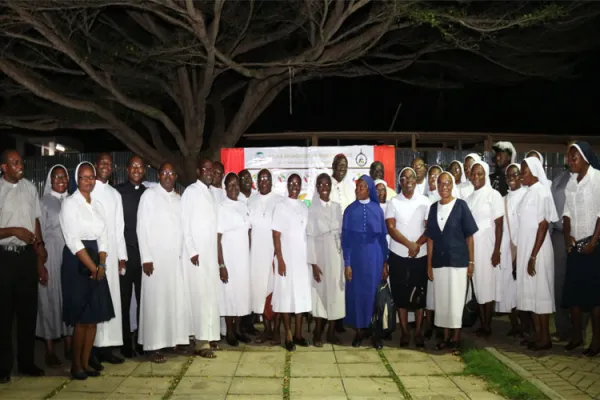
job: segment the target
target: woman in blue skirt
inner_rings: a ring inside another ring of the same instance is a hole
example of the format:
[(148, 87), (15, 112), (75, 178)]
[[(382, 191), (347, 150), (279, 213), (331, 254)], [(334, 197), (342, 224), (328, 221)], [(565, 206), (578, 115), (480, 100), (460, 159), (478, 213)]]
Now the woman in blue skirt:
[(75, 379), (82, 380), (100, 375), (99, 371), (89, 367), (89, 359), (95, 336), (97, 324), (109, 320), (115, 316), (107, 281), (105, 277), (105, 266), (107, 242), (107, 233), (101, 205), (92, 199), (91, 193), (95, 185), (95, 168), (89, 163), (85, 162), (78, 165), (75, 172), (75, 178), (77, 182), (77, 190), (63, 202), (59, 218), (65, 241), (61, 274), (63, 301), (63, 319), (67, 326), (74, 326), (71, 375)]

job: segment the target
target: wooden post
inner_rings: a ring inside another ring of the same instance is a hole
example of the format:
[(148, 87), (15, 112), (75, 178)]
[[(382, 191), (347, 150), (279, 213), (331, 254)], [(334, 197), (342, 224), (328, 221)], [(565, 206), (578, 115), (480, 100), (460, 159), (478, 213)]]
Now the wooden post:
[(412, 133), (414, 134), (411, 134), (411, 148), (413, 152), (416, 152), (417, 150), (416, 138), (416, 134)]
[(313, 135), (312, 138), (312, 146), (318, 146), (318, 135)]

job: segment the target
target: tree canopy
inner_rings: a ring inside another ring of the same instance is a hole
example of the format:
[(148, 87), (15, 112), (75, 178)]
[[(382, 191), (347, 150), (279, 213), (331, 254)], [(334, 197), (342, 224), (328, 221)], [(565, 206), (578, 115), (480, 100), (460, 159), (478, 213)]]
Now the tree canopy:
[(282, 91), (304, 81), (332, 77), (378, 76), (428, 88), (459, 88), (467, 82), (513, 83), (534, 77), (549, 79), (576, 77), (578, 62), (598, 44), (600, 3), (592, 1), (551, 2), (475, 1), (298, 0), (281, 1), (181, 0), (0, 0), (1, 86), (0, 128), (16, 127), (40, 131), (68, 129), (97, 132), (107, 131), (155, 166), (168, 158), (191, 179), (197, 156), (218, 157), (219, 148), (234, 146), (241, 136)]

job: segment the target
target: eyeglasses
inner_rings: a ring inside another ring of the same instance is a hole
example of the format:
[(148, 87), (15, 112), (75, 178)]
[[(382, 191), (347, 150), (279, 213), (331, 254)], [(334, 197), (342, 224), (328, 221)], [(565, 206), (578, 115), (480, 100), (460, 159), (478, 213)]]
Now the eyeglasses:
[(159, 175), (164, 177), (168, 176), (171, 177), (176, 176), (176, 172), (172, 171), (166, 171), (164, 170), (159, 172)]
[(67, 176), (63, 174), (59, 174), (61, 175), (55, 175), (52, 179), (56, 181), (58, 180), (67, 179)]
[(78, 179), (84, 181), (94, 181), (96, 178), (95, 174), (90, 176), (79, 176)]

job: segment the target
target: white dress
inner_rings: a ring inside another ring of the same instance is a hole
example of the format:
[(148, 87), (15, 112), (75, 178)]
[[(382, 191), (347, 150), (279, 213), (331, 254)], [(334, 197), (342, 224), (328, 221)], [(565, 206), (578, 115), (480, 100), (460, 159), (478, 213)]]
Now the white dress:
[(227, 198), (219, 205), (218, 226), (218, 233), (222, 234), (221, 241), (223, 260), (228, 272), (228, 283), (221, 283), (220, 310), (221, 316), (235, 317), (249, 315), (251, 311), (250, 274), (250, 247), (249, 238), (250, 222), (247, 208), (245, 203)]
[(518, 212), (517, 259), (517, 308), (522, 311), (529, 311), (539, 314), (549, 314), (555, 312), (554, 281), (554, 257), (552, 243), (548, 232), (546, 234), (544, 241), (536, 257), (536, 275), (532, 277), (527, 273), (527, 268), (536, 239), (539, 223), (545, 220), (551, 223), (558, 220), (550, 191), (542, 183), (538, 182), (528, 188), (520, 204)]
[(355, 200), (355, 185), (352, 184), (344, 179), (339, 183), (332, 175), (331, 180), (331, 189), (330, 200), (339, 203), (341, 207), (342, 214), (348, 206), (350, 204)]
[(459, 193), (459, 198), (465, 200), (474, 192), (474, 188), (470, 181), (469, 182), (467, 178), (463, 178), (467, 180), (461, 183), (457, 185)]
[(72, 335), (73, 328), (65, 326), (62, 316), (62, 294), (61, 275), (62, 257), (65, 241), (60, 225), (59, 216), (62, 202), (65, 196), (53, 191), (42, 197), (40, 202), (42, 214), (40, 220), (41, 229), (48, 255), (48, 259), (45, 265), (48, 272), (48, 282), (47, 286), (38, 285), (38, 308), (36, 330), (36, 336), (48, 340), (58, 339), (67, 335)]
[(188, 294), (184, 279), (184, 264), (182, 259), (183, 237), (181, 226), (181, 197), (173, 191), (169, 193), (159, 184), (145, 191), (140, 200), (137, 219), (137, 232), (141, 263), (153, 263), (153, 273), (149, 276), (142, 272), (139, 329), (138, 341), (146, 352), (189, 344), (190, 327)]
[(212, 193), (217, 205), (219, 205), (226, 197), (225, 190), (221, 188), (218, 188), (214, 186), (210, 186), (210, 190)]
[[(497, 281), (498, 291), (502, 300), (497, 302), (495, 306), (497, 312), (505, 313), (509, 313), (517, 306), (517, 283), (513, 276), (512, 270), (513, 266), (510, 242), (516, 244), (519, 229), (518, 222), (518, 208), (526, 192), (526, 188), (522, 187), (514, 191), (509, 191), (503, 200), (507, 202), (506, 207), (508, 213), (504, 217), (502, 242), (501, 245), (501, 259), (500, 270), (497, 276)], [(510, 224), (510, 233), (513, 233), (511, 238), (509, 234), (508, 223)]]
[(474, 241), (474, 266), (473, 281), (475, 293), (479, 304), (484, 304), (493, 301), (502, 301), (501, 293), (497, 293), (496, 278), (498, 274), (498, 267), (492, 265), (491, 260), (494, 248), (496, 238), (495, 233), (495, 220), (504, 215), (504, 205), (502, 197), (499, 192), (495, 190), (490, 186), (487, 185), (475, 191), (466, 199), (466, 201), (472, 213), (479, 230), (473, 235)]
[(248, 199), (248, 206), (251, 228), (250, 272), (251, 307), (252, 312), (263, 315), (266, 299), (273, 291), (273, 285), (274, 273), (273, 269), (274, 257), (274, 248), (272, 234), (272, 225), (274, 209), (277, 203), (285, 199), (284, 196), (271, 192), (265, 195), (258, 194)]
[(273, 311), (277, 313), (300, 313), (312, 311), (311, 287), (312, 273), (307, 261), (307, 243), (306, 228), (308, 220), (308, 209), (302, 201), (287, 198), (277, 204), (274, 211), (272, 229), (281, 233), (281, 249), (283, 258), (286, 264), (286, 275), (282, 276), (278, 274), (277, 260), (275, 264), (274, 286), (272, 300)]
[[(217, 251), (217, 230), (218, 210), (216, 202), (209, 188), (203, 182), (198, 181), (187, 187), (182, 197), (182, 227), (184, 238), (183, 260), (184, 266), (184, 276), (187, 282), (189, 290), (191, 317), (191, 330), (196, 339), (202, 341), (213, 341), (220, 340), (220, 324), (219, 305), (221, 281), (220, 281)], [(199, 266), (192, 264), (191, 257), (198, 255)]]
[(97, 325), (97, 331), (94, 343), (95, 347), (105, 347), (120, 346), (123, 344), (122, 327), (119, 260), (127, 260), (127, 256), (126, 245), (124, 235), (124, 222), (122, 200), (120, 193), (110, 185), (97, 180), (94, 189), (91, 194), (92, 198), (100, 203), (104, 212), (104, 217), (106, 224), (108, 235), (108, 245), (106, 263), (106, 278), (108, 282), (115, 314), (115, 318), (103, 323)]
[(342, 217), (341, 206), (333, 201), (325, 202), (319, 199), (317, 204), (313, 202), (309, 211), (307, 231), (308, 249), (308, 263), (318, 265), (322, 272), (321, 282), (317, 282), (312, 278), (312, 313), (314, 317), (332, 320), (337, 320), (345, 317), (345, 284), (343, 258), (341, 251), (341, 237)]

